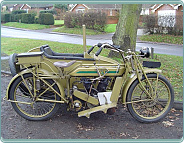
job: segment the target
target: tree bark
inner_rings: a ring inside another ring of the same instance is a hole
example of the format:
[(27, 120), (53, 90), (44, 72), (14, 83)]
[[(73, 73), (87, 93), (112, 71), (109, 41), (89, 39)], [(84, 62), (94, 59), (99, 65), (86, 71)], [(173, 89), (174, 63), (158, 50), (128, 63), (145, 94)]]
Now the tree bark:
[[(135, 51), (136, 45), (137, 30), (138, 26), (140, 13), (142, 8), (142, 5), (140, 4), (122, 4), (122, 8), (121, 9), (118, 23), (116, 27), (116, 31), (112, 38), (113, 44), (116, 45), (120, 45), (121, 49), (125, 51), (127, 51), (127, 49), (131, 49), (131, 50)], [(109, 57), (119, 56), (113, 51), (111, 51), (109, 54)]]

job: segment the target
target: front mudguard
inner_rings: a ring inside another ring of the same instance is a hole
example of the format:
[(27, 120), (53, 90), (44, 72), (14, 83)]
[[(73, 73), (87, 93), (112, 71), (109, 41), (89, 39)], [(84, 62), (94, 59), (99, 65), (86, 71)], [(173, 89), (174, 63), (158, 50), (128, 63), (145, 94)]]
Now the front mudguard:
[[(11, 87), (16, 79), (22, 75), (29, 73), (33, 72), (32, 71), (32, 69), (27, 69), (25, 70), (24, 70), (20, 72), (13, 77), (9, 83), (8, 88), (7, 86), (6, 97), (7, 101), (9, 99), (9, 95)], [(60, 93), (60, 95), (58, 96), (60, 96), (64, 98), (65, 98), (65, 96), (64, 87), (60, 84), (59, 84), (57, 80), (51, 79), (54, 80), (59, 89)], [(39, 70), (39, 73), (42, 73), (46, 75), (49, 75), (49, 72), (45, 70)]]
[[(132, 74), (129, 78), (124, 85), (122, 89), (122, 103), (125, 104), (126, 102), (126, 97), (129, 89), (133, 82), (138, 78), (136, 74)], [(144, 69), (145, 74), (153, 73), (158, 74), (159, 74), (163, 71), (162, 70), (156, 69)]]

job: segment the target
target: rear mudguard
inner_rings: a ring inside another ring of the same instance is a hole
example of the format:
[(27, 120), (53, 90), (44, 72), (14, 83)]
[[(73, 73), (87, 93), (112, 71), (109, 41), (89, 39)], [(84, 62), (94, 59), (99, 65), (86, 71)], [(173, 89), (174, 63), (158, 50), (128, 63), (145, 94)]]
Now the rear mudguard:
[[(20, 72), (13, 77), (9, 83), (9, 84), (7, 88), (6, 94), (6, 98), (8, 101), (9, 97), (9, 94), (11, 87), (16, 79), (22, 75), (26, 74), (27, 73), (31, 73), (32, 71), (32, 69), (28, 69), (24, 70)], [(65, 94), (63, 86), (60, 84), (59, 84), (57, 80), (51, 79), (54, 80), (60, 91), (60, 95), (58, 96), (63, 96), (61, 97), (65, 98)], [(39, 70), (39, 72), (46, 74), (44, 75), (50, 75), (48, 74), (50, 73), (45, 70)]]
[[(126, 103), (126, 98), (128, 90), (132, 84), (137, 78), (137, 75), (136, 74), (132, 74), (129, 78), (124, 85), (122, 89), (122, 103)], [(162, 70), (156, 69), (144, 69), (145, 74), (153, 73), (158, 74), (159, 74), (163, 71)]]

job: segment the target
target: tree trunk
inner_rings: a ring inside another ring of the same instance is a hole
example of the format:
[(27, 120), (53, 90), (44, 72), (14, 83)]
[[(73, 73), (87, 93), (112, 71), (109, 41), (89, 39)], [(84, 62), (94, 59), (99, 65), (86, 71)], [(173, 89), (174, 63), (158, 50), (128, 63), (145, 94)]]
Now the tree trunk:
[[(131, 50), (135, 51), (136, 45), (137, 30), (138, 26), (140, 13), (142, 8), (142, 5), (140, 4), (122, 4), (122, 6), (120, 14), (118, 23), (116, 27), (116, 31), (112, 38), (113, 44), (116, 45), (120, 45), (121, 49), (125, 51), (127, 51), (127, 49), (131, 49)], [(109, 57), (119, 56), (113, 51), (111, 51), (109, 54)]]

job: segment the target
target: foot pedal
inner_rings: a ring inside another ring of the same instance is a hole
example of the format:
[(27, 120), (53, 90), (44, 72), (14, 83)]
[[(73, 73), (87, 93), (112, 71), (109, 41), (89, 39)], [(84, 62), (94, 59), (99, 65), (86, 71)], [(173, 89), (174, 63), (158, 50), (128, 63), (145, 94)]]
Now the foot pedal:
[(108, 104), (100, 106), (99, 106), (89, 109), (79, 112), (78, 113), (78, 117), (87, 116), (85, 117), (90, 118), (90, 114), (93, 113), (100, 111), (104, 111), (102, 112), (107, 113), (107, 111), (109, 108), (116, 107), (117, 104), (115, 103), (110, 103), (112, 104)]

